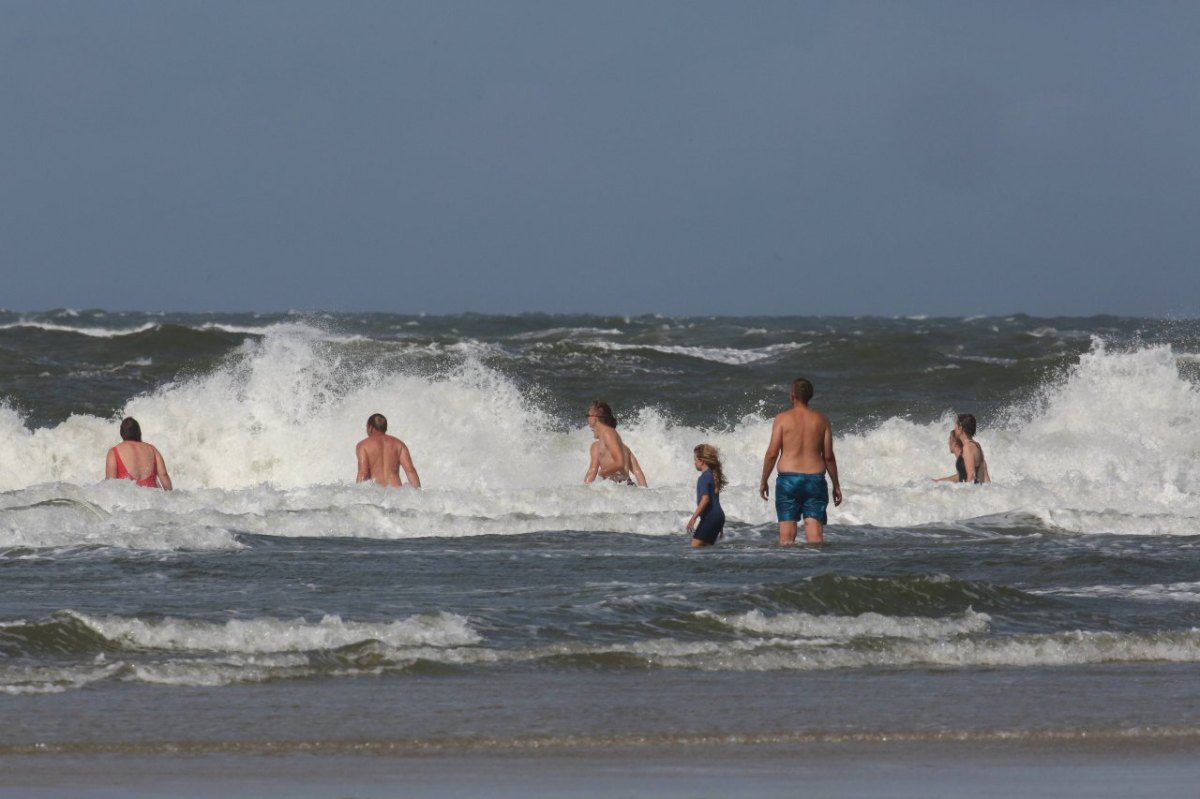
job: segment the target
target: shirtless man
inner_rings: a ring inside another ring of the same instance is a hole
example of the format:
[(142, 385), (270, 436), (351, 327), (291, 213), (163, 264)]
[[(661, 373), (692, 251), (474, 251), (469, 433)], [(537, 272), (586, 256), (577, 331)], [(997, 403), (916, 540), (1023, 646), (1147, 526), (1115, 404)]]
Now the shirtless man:
[(171, 491), (173, 487), (164, 459), (156, 447), (142, 441), (142, 435), (139, 423), (132, 417), (126, 417), (119, 428), (122, 442), (109, 450), (106, 458), (105, 479), (126, 479), (135, 481), (137, 485), (145, 487), (160, 487), (164, 490)]
[(769, 495), (768, 480), (772, 471), (778, 466), (775, 500), (781, 544), (794, 544), (797, 536), (797, 521), (803, 517), (807, 543), (822, 543), (829, 494), (824, 476), (827, 471), (832, 482), (835, 507), (841, 504), (842, 498), (830, 424), (824, 415), (807, 407), (813, 395), (812, 383), (800, 377), (792, 384), (790, 395), (793, 408), (775, 416), (759, 489), (761, 498), (766, 501)]
[(367, 437), (356, 445), (356, 451), (358, 467), (356, 482), (372, 479), (379, 485), (398, 487), (402, 485), (398, 470), (402, 467), (410, 485), (415, 488), (421, 488), (421, 482), (406, 445), (403, 441), (386, 434), (387, 420), (382, 414), (376, 413), (368, 418), (366, 427)]
[(629, 447), (625, 445), (616, 430), (617, 422), (610, 406), (605, 402), (593, 401), (589, 407), (587, 415), (587, 422), (597, 440), (592, 443), (590, 450), (590, 463), (584, 479), (584, 483), (592, 483), (598, 475), (602, 478), (616, 482), (632, 484), (631, 473), (636, 479), (637, 485), (647, 487), (646, 479), (635, 457)]
[(962, 457), (965, 468), (965, 478), (963, 482), (978, 484), (991, 482), (987, 464), (981, 446), (974, 440), (977, 424), (974, 414), (960, 414), (957, 418), (955, 430), (962, 447)]

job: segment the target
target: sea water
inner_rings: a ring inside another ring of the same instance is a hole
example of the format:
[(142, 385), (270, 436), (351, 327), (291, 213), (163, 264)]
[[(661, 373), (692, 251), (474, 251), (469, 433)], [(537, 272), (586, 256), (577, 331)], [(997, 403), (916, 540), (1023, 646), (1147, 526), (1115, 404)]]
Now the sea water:
[[(61, 311), (36, 314), (0, 313), (0, 749), (6, 752), (399, 749), (860, 738), (1200, 733), (1200, 388), (1200, 329), (1193, 322), (1110, 318), (722, 318), (121, 313)], [(826, 546), (779, 548), (773, 506), (756, 493), (771, 424), (795, 376), (807, 376), (832, 423), (845, 503), (831, 507)], [(424, 486), (419, 492), (355, 484), (354, 446), (375, 411), (408, 443)], [(591, 398), (609, 400), (651, 487), (582, 483), (592, 438), (584, 419)], [(725, 537), (713, 550), (691, 551), (684, 526), (695, 502), (691, 447), (706, 441), (719, 448), (727, 476)], [(122, 416), (133, 415), (165, 457), (177, 490), (168, 493), (100, 479)], [(932, 481), (955, 470), (945, 438), (957, 412), (974, 412), (994, 483), (980, 487)]]

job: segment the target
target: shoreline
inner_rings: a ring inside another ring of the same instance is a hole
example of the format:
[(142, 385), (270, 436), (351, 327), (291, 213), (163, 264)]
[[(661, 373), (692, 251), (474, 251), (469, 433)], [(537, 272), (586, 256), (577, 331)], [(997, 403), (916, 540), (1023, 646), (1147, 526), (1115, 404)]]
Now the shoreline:
[(564, 747), (512, 750), (409, 750), (404, 752), (365, 748), (328, 751), (179, 754), (52, 753), (0, 755), (0, 798), (62, 796), (95, 797), (124, 796), (136, 799), (167, 795), (184, 799), (206, 796), (251, 797), (278, 795), (302, 799), (341, 796), (517, 797), (535, 795), (592, 799), (637, 795), (668, 797), (721, 796), (733, 791), (760, 797), (811, 795), (918, 797), (1009, 797), (1013, 795), (1059, 797), (1174, 797), (1191, 795), (1200, 777), (1200, 733), (1142, 736), (1088, 734), (1064, 737), (898, 740), (723, 743), (697, 738), (695, 744), (597, 745), (587, 749)]
[(472, 757), (542, 755), (565, 756), (597, 753), (722, 748), (761, 748), (801, 746), (845, 747), (898, 746), (985, 746), (1136, 747), (1162, 741), (1171, 746), (1200, 746), (1200, 727), (1096, 730), (987, 730), (818, 733), (813, 732), (694, 735), (655, 734), (526, 736), (510, 738), (443, 738), (376, 740), (175, 741), (0, 744), (0, 759), (31, 757), (199, 757), (218, 755), (253, 757), (307, 755), (317, 756)]

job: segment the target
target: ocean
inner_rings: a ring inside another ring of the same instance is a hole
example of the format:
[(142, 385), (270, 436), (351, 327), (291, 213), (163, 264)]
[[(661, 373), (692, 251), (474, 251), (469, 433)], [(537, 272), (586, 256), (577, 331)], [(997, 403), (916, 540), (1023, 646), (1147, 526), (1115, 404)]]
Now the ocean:
[[(156, 313), (65, 310), (0, 316), (0, 759), (247, 754), (573, 752), (661, 746), (698, 754), (715, 745), (794, 746), (893, 741), (1196, 740), (1200, 726), (1200, 325), (1191, 320), (1002, 317), (908, 318)], [(833, 426), (845, 503), (830, 510), (825, 546), (779, 547), (773, 506), (755, 493), (773, 415), (787, 407), (789, 382), (805, 375)], [(608, 400), (650, 483), (646, 489), (582, 481), (588, 462), (587, 403)], [(374, 411), (409, 445), (424, 488), (393, 490), (355, 482), (354, 447)], [(692, 446), (706, 441), (718, 447), (725, 467), (725, 537), (715, 548), (694, 552), (683, 528), (695, 504)], [(125, 414), (162, 451), (177, 490), (167, 493), (100, 479)], [(955, 471), (945, 438), (957, 412), (974, 412), (994, 483), (980, 487), (932, 481)]]

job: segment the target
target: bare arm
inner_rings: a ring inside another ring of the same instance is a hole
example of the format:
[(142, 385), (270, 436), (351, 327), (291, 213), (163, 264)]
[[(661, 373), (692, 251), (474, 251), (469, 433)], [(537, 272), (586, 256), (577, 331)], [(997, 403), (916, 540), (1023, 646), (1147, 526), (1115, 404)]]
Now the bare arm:
[(782, 428), (777, 416), (772, 428), (770, 441), (764, 459), (763, 469), (759, 489), (759, 494), (764, 501), (768, 499), (769, 495), (768, 481), (771, 473), (774, 470), (782, 450)]
[(595, 479), (599, 470), (599, 443), (594, 441), (590, 448), (590, 462), (584, 480), (585, 483), (592, 483)]
[(823, 451), (827, 471), (832, 482), (834, 503), (836, 507), (842, 503), (842, 494), (840, 486), (836, 457), (834, 453), (831, 427), (827, 423), (824, 434)]
[(419, 489), (421, 485), (419, 476), (411, 458), (407, 445), (401, 445), (400, 451), (399, 462), (411, 486)]
[(626, 448), (629, 455), (629, 470), (635, 478), (639, 487), (647, 487), (647, 482), (638, 462), (632, 451)]
[(116, 458), (115, 452), (112, 447), (107, 453), (105, 471), (105, 479), (116, 479), (117, 475)]
[(357, 471), (356, 482), (362, 482), (371, 479), (371, 473), (369, 460), (364, 446), (361, 442), (356, 448), (357, 466)]
[(164, 460), (160, 452), (154, 447), (155, 469), (159, 483), (163, 490), (169, 491), (173, 490), (173, 485)]

